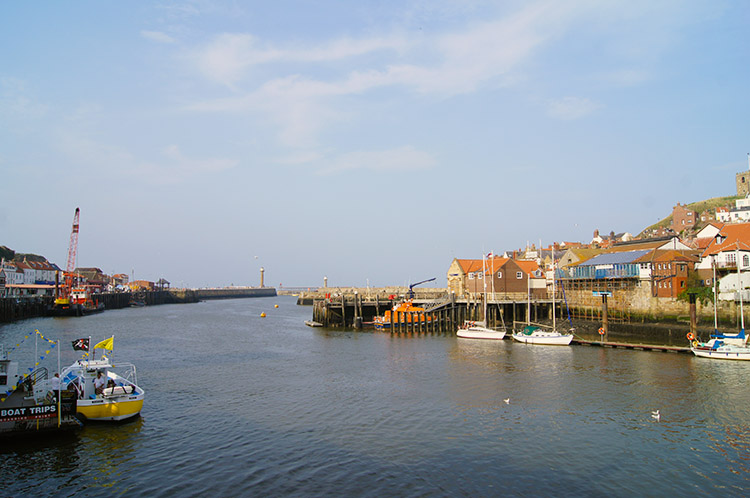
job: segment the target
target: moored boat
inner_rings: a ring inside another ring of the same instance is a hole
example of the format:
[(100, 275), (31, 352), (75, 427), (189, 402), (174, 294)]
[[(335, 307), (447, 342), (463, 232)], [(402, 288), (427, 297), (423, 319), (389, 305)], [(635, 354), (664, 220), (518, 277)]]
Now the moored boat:
[(557, 330), (556, 322), (555, 303), (555, 284), (556, 276), (554, 263), (552, 269), (553, 274), (552, 297), (552, 327), (549, 329), (542, 328), (541, 326), (528, 324), (522, 329), (513, 333), (512, 338), (517, 341), (528, 344), (545, 345), (569, 345), (572, 341), (574, 336), (572, 327), (568, 332), (561, 332)]
[[(459, 327), (456, 333), (457, 337), (469, 339), (502, 340), (506, 334), (504, 322), (501, 328), (495, 329), (487, 327), (487, 278), (492, 278), (494, 271), (494, 267), (488, 276), (485, 261), (485, 256), (483, 253), (482, 262), (482, 272), (481, 276), (483, 281), (483, 291), (482, 295), (483, 305), (483, 321), (465, 321), (463, 325)], [(488, 256), (492, 258), (492, 252)]]
[(691, 350), (695, 356), (716, 359), (739, 360), (750, 360), (750, 347), (727, 343), (719, 339), (714, 338), (705, 343), (691, 344)]
[(31, 434), (79, 429), (81, 425), (76, 416), (76, 397), (74, 393), (52, 389), (52, 380), (48, 378), (48, 370), (44, 367), (32, 368), (28, 374), (20, 374), (18, 363), (9, 359), (1, 345), (0, 347), (0, 436), (27, 436)]
[(392, 307), (392, 309), (385, 311), (384, 315), (374, 317), (373, 324), (376, 329), (380, 330), (390, 328), (392, 323), (395, 325), (410, 325), (423, 324), (431, 321), (432, 317), (424, 314), (424, 308), (414, 305), (413, 300), (409, 299)]
[[(80, 359), (62, 371), (62, 385), (76, 390), (78, 394), (77, 411), (78, 416), (85, 421), (123, 421), (140, 415), (145, 395), (144, 390), (137, 385), (136, 366), (130, 363), (113, 362), (104, 355), (102, 359), (94, 360)], [(113, 337), (94, 345), (94, 351), (98, 348), (113, 350)], [(85, 347), (75, 348), (88, 351), (88, 342)]]
[(737, 334), (726, 334), (718, 332), (717, 305), (717, 300), (715, 266), (714, 267), (714, 333), (710, 335), (709, 341), (705, 342), (700, 342), (696, 336), (691, 332), (686, 335), (690, 343), (690, 348), (695, 356), (714, 359), (737, 360), (750, 360), (750, 348), (746, 344), (746, 338), (744, 320), (742, 293), (739, 293), (741, 328)]
[(465, 322), (463, 326), (458, 329), (456, 334), (458, 338), (476, 339), (503, 340), (507, 332), (504, 328), (496, 330), (486, 327), (486, 324), (483, 320), (478, 322)]
[(528, 325), (522, 329), (512, 334), (513, 339), (519, 342), (530, 344), (549, 345), (569, 345), (572, 341), (573, 337), (573, 333), (563, 333), (554, 329), (546, 330), (539, 326)]

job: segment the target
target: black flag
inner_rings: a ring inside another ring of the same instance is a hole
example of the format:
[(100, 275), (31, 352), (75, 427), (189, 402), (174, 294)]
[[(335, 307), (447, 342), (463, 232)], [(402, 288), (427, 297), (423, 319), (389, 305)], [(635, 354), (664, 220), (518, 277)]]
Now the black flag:
[(74, 350), (78, 350), (89, 351), (89, 338), (82, 338), (71, 342)]

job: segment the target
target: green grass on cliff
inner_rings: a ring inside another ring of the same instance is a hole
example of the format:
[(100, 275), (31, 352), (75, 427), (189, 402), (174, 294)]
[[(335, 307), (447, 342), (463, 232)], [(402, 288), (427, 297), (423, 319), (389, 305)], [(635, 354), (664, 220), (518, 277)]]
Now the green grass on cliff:
[[(734, 207), (736, 200), (741, 198), (741, 196), (728, 196), (724, 197), (717, 197), (691, 203), (686, 205), (688, 208), (697, 213), (701, 213), (708, 210), (714, 212), (717, 207)], [(670, 227), (672, 220), (672, 216), (671, 214), (659, 222), (644, 229), (641, 234), (659, 227)], [(703, 226), (703, 224), (699, 222), (697, 226)]]

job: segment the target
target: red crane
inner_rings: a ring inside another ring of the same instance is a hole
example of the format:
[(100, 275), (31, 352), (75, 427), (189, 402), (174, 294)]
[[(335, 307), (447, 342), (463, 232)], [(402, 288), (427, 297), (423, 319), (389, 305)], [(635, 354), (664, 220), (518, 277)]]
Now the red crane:
[(70, 240), (66, 268), (64, 275), (64, 282), (56, 300), (55, 299), (55, 304), (69, 304), (70, 300), (70, 295), (75, 275), (74, 273), (76, 262), (79, 227), (79, 208), (76, 208), (74, 216)]

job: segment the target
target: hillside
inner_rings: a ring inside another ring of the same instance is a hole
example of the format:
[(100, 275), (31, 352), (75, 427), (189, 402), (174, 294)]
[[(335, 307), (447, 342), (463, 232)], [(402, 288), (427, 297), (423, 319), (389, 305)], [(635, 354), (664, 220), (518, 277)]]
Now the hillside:
[[(717, 207), (734, 207), (735, 201), (742, 197), (738, 196), (728, 196), (724, 197), (717, 197), (691, 203), (686, 206), (698, 214), (708, 210), (714, 211)], [(653, 229), (660, 227), (667, 227), (671, 225), (672, 219), (671, 213), (669, 216), (654, 224), (644, 229), (639, 236)], [(699, 221), (696, 227), (701, 227), (704, 225)]]

